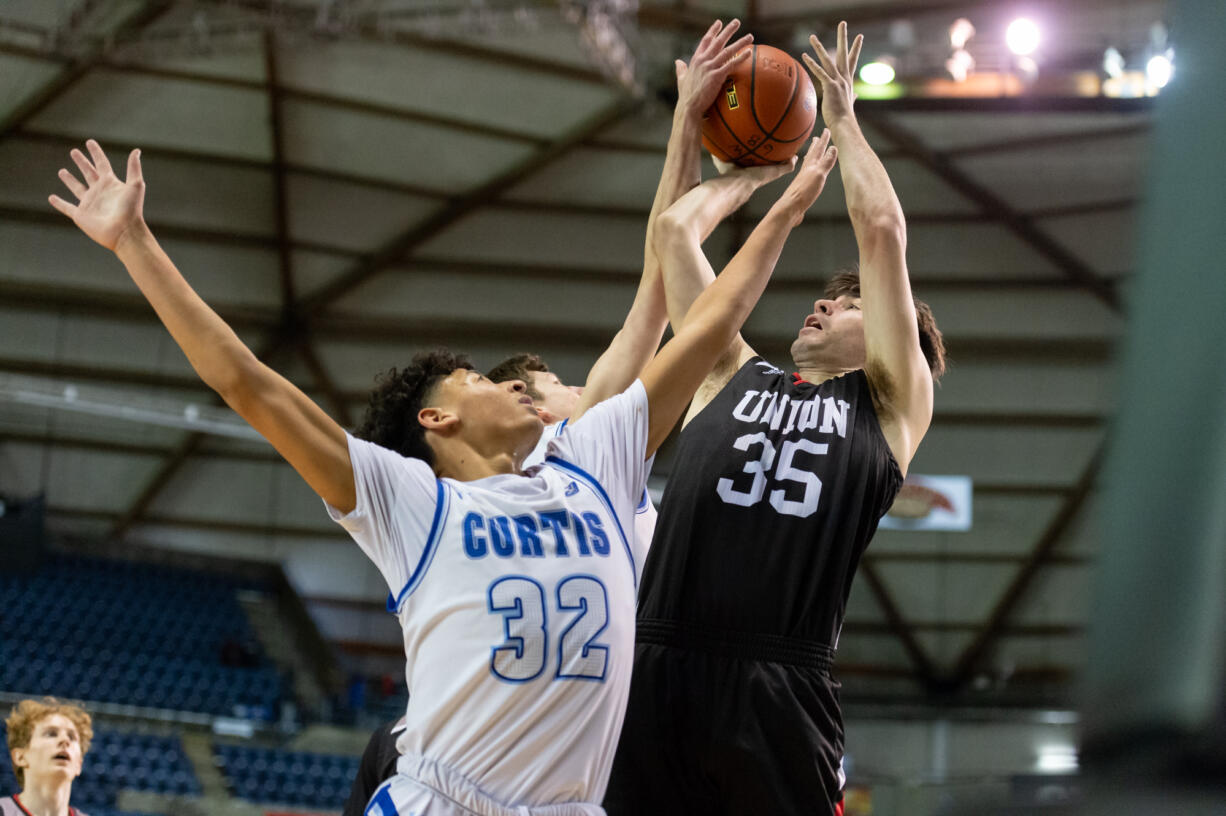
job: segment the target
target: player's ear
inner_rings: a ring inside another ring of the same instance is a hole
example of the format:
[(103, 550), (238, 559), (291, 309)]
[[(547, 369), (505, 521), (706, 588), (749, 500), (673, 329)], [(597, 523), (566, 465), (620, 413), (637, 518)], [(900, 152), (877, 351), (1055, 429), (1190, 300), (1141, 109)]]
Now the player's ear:
[(440, 407), (427, 407), (421, 409), (417, 416), (418, 421), (426, 430), (446, 434), (452, 433), (459, 424), (459, 417), (455, 414)]

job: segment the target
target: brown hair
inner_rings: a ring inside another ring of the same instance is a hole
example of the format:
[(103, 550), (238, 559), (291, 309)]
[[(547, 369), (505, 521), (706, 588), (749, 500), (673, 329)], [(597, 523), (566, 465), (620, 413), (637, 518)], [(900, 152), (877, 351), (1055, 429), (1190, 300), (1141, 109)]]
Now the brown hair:
[(527, 395), (537, 403), (544, 401), (544, 395), (535, 388), (531, 372), (549, 373), (550, 369), (540, 356), (532, 353), (520, 353), (507, 358), (491, 369), (487, 375), (490, 380), (496, 383), (500, 383), (512, 380), (520, 380), (525, 383)]
[[(21, 700), (12, 710), (6, 721), (7, 731), (7, 742), (10, 753), (14, 750), (28, 747), (37, 724), (47, 717), (58, 714), (70, 720), (77, 729), (82, 756), (88, 751), (93, 735), (92, 718), (85, 710), (75, 705), (63, 702), (53, 697), (45, 697), (40, 701), (29, 699)], [(24, 769), (13, 764), (13, 771), (19, 785), (24, 787)]]
[[(913, 301), (915, 305), (921, 349), (928, 364), (934, 381), (938, 381), (946, 369), (946, 354), (943, 336), (936, 323), (935, 318), (929, 305), (913, 295)], [(860, 281), (858, 264), (836, 272), (825, 287), (824, 296), (829, 299), (836, 299), (841, 296), (860, 297)]]

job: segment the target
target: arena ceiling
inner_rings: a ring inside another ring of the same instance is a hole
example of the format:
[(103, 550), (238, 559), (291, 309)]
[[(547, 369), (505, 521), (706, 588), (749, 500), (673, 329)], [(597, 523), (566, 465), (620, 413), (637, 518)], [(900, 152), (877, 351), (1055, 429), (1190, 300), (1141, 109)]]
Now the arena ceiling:
[[(1066, 703), (1084, 653), (1087, 600), (1096, 549), (1095, 498), (1128, 280), (1155, 100), (1082, 94), (1110, 45), (1134, 62), (1153, 44), (1167, 4), (1145, 0), (1050, 2), (719, 0), (709, 5), (623, 1), (445, 0), (434, 2), (199, 0), (7, 0), (0, 9), (0, 492), (11, 499), (44, 492), (53, 531), (284, 562), (337, 641), (354, 641), (354, 622), (387, 591), (301, 482), (260, 442), (214, 432), (232, 427), (117, 263), (46, 204), (70, 148), (93, 136), (115, 155), (139, 145), (149, 187), (146, 217), (189, 279), (264, 359), (304, 388), (345, 425), (355, 423), (374, 373), (403, 361), (413, 348), (442, 342), (471, 351), (483, 366), (519, 350), (539, 351), (567, 381), (578, 382), (619, 326), (639, 277), (644, 227), (670, 125), (670, 68), (714, 17), (740, 16), (759, 40), (799, 53), (809, 30), (829, 41), (840, 18), (866, 35), (865, 57), (892, 53), (909, 96), (857, 103), (866, 132), (886, 163), (909, 218), (909, 265), (916, 292), (931, 303), (947, 338), (952, 367), (937, 392), (935, 421), (911, 471), (973, 477), (974, 525), (970, 532), (880, 532), (856, 583), (840, 648), (840, 665), (850, 696), (912, 699), (951, 691), (966, 700)], [(836, 178), (795, 234), (745, 335), (755, 347), (779, 363), (828, 272), (856, 258), (840, 185)], [(1037, 80), (1020, 86), (1000, 32), (1023, 9), (1045, 25)], [(969, 96), (942, 74), (952, 20), (963, 15), (973, 22), (979, 89)], [(774, 195), (769, 188), (706, 244), (717, 267)], [(660, 483), (674, 466), (666, 450), (655, 470)], [(396, 647), (395, 627), (368, 636)]]

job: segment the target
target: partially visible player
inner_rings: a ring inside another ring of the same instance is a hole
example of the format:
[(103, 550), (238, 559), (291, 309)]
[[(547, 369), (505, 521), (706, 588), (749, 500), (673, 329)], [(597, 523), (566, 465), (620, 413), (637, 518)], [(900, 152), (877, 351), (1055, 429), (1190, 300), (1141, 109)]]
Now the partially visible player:
[(93, 735), (91, 716), (80, 707), (48, 697), (40, 701), (30, 699), (22, 700), (14, 707), (6, 720), (8, 749), (20, 792), (0, 799), (0, 816), (88, 816), (70, 805), (72, 783), (81, 774), (83, 759), (89, 748)]
[[(519, 381), (497, 385), (470, 368), (464, 358), (442, 351), (417, 355), (405, 369), (387, 374), (374, 392), (360, 438), (350, 435), (291, 383), (259, 360), (191, 287), (161, 248), (143, 219), (144, 184), (138, 150), (129, 155), (125, 182), (118, 179), (100, 146), (90, 139), (88, 159), (79, 149), (70, 153), (83, 178), (60, 172), (77, 205), (53, 195), (49, 201), (93, 240), (116, 254), (200, 376), (294, 467), (382, 572), (404, 632), (409, 701), (397, 775), (376, 792), (366, 811), (372, 814), (598, 814), (624, 709), (633, 655), (634, 608), (643, 556), (626, 533), (645, 485), (649, 461), (761, 294), (783, 242), (770, 231), (751, 238), (736, 256), (741, 261), (698, 296), (681, 329), (625, 391), (593, 407), (551, 444), (545, 466), (524, 473), (521, 463), (540, 437), (542, 423)], [(766, 218), (800, 221), (825, 179), (799, 172)], [(785, 165), (756, 172), (740, 206), (755, 187), (791, 170)]]
[(358, 770), (342, 812), (342, 816), (363, 816), (369, 801), (380, 785), (394, 775), (400, 755), (396, 747), (396, 740), (406, 727), (405, 717), (401, 716), (382, 725), (373, 732), (361, 757)]
[[(849, 48), (843, 23), (833, 58), (812, 38), (820, 63), (806, 56), (806, 64), (822, 85), (822, 112), (838, 154), (848, 211), (860, 253), (859, 272), (836, 276), (805, 319), (791, 348), (793, 374), (764, 361), (738, 334), (695, 395), (675, 457), (679, 463), (666, 488), (640, 596), (636, 654), (631, 697), (605, 805), (611, 816), (645, 814), (835, 814), (841, 808), (843, 728), (832, 664), (852, 578), (880, 518), (889, 507), (932, 417), (934, 379), (944, 370), (944, 346), (929, 309), (912, 296), (905, 259), (906, 222), (886, 171), (865, 140), (853, 112), (853, 77), (861, 40)], [(700, 237), (724, 211), (721, 188), (709, 183), (680, 201), (656, 227), (673, 329), (684, 331), (694, 299), (714, 274), (701, 249)], [(749, 237), (793, 227), (764, 219)], [(737, 269), (736, 257), (719, 277)]]

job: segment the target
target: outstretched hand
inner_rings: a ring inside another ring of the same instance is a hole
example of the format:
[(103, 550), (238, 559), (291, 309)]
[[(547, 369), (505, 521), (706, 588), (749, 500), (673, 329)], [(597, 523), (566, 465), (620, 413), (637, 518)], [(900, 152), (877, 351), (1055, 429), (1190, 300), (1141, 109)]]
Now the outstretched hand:
[(753, 34), (746, 34), (730, 44), (730, 40), (740, 26), (740, 21), (735, 19), (725, 25), (717, 19), (703, 37), (688, 64), (679, 58), (675, 63), (679, 97), (677, 109), (690, 116), (701, 117), (712, 104), (735, 63), (750, 56)]
[(48, 197), (49, 203), (57, 210), (70, 218), (89, 238), (114, 252), (129, 229), (143, 223), (143, 202), (145, 189), (140, 162), (140, 150), (133, 150), (128, 157), (126, 181), (119, 181), (106, 155), (96, 141), (91, 139), (86, 142), (89, 158), (78, 149), (73, 149), (70, 155), (84, 179), (84, 184), (67, 169), (60, 168), (58, 176), (79, 203), (74, 205), (54, 194)]
[(838, 148), (830, 144), (831, 136), (829, 129), (825, 129), (819, 137), (814, 137), (799, 169), (780, 200), (792, 209), (796, 222), (803, 220), (804, 214), (814, 203), (824, 188), (826, 181), (837, 160)]
[(863, 41), (863, 35), (857, 35), (849, 49), (846, 22), (840, 22), (837, 29), (836, 51), (832, 58), (815, 35), (810, 35), (810, 42), (817, 56), (817, 60), (808, 54), (802, 55), (803, 62), (820, 85), (823, 119), (828, 126), (833, 126), (842, 119), (853, 115), (854, 91), (854, 77)]

